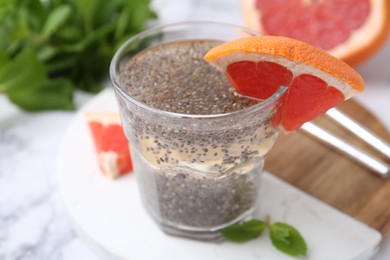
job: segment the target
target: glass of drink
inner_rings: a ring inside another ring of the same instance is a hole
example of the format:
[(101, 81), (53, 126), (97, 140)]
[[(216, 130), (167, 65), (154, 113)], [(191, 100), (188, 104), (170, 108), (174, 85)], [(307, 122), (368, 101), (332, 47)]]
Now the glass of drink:
[(236, 94), (223, 74), (203, 60), (204, 54), (213, 47), (227, 41), (258, 33), (242, 27), (212, 22), (188, 22), (163, 26), (148, 30), (133, 37), (121, 46), (112, 60), (110, 72), (121, 114), (123, 126), (127, 137), (130, 142), (133, 166), (144, 207), (166, 233), (198, 239), (211, 240), (219, 238), (219, 230), (225, 227), (251, 217), (257, 206), (261, 175), (265, 156), (273, 145), (277, 136), (277, 131), (273, 126), (273, 119), (280, 105), (280, 97), (284, 94), (285, 88), (281, 88), (272, 96), (266, 100), (255, 100)]

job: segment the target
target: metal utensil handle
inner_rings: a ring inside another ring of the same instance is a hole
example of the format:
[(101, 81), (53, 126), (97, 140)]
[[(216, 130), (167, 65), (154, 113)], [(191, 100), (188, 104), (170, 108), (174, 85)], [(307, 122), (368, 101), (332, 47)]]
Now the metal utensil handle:
[(303, 125), (300, 129), (301, 129), (342, 152), (346, 154), (350, 157), (368, 168), (372, 170), (378, 175), (383, 178), (387, 178), (390, 173), (390, 166), (367, 153), (356, 148), (337, 137), (324, 130), (312, 123), (308, 122)]
[(338, 110), (334, 108), (327, 110), (326, 115), (328, 116), (338, 123), (344, 127), (377, 150), (389, 158), (390, 158), (390, 145), (385, 141), (380, 138), (361, 125), (342, 113)]

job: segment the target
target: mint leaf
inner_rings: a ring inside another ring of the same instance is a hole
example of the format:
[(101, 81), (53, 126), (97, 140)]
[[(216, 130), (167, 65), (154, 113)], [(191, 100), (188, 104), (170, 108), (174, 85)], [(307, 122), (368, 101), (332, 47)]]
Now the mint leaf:
[(307, 247), (306, 243), (304, 239), (301, 235), (298, 230), (291, 226), (287, 224), (279, 222), (277, 222), (270, 225), (270, 237), (273, 245), (279, 250), (289, 255), (294, 256), (306, 256), (307, 252)]
[(42, 33), (45, 38), (48, 38), (58, 30), (66, 21), (69, 17), (71, 13), (72, 9), (70, 5), (68, 5), (64, 4), (57, 7), (51, 12), (47, 19), (43, 28)]
[(245, 222), (226, 227), (219, 232), (223, 235), (222, 236), (231, 241), (238, 242), (245, 242), (256, 238), (260, 236), (266, 226), (266, 222), (259, 220), (250, 220)]
[(151, 0), (62, 0), (0, 0), (0, 93), (6, 94), (16, 104), (26, 110), (63, 109), (73, 108), (72, 93), (76, 88), (91, 92), (96, 92), (101, 89), (101, 79), (107, 77), (110, 61), (116, 50), (116, 46), (125, 41), (128, 37), (140, 32), (146, 27), (148, 21), (156, 16), (150, 6)]
[(33, 86), (33, 85), (20, 89), (16, 89), (8, 93), (8, 97), (12, 102), (17, 104), (23, 109), (30, 111), (38, 111), (44, 109), (55, 109), (70, 110), (74, 109), (73, 100), (73, 87), (71, 82), (65, 79), (58, 79), (54, 80), (46, 81), (38, 85)]
[[(37, 56), (34, 50), (30, 48), (25, 50), (12, 60), (1, 66), (0, 73), (0, 92), (8, 93), (17, 89), (22, 89), (28, 86), (34, 86), (40, 83), (45, 80), (45, 68), (43, 64), (37, 59)], [(7, 60), (5, 56), (1, 55), (2, 57), (1, 59), (5, 61)]]
[(7, 53), (5, 51), (1, 51), (0, 49), (0, 72), (2, 68), (4, 68), (9, 61), (9, 59)]

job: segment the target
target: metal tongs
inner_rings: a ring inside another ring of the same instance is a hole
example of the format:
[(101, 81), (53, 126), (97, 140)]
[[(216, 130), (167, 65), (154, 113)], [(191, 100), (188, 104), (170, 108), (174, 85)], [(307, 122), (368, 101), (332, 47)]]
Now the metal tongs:
[[(370, 169), (379, 176), (383, 178), (388, 178), (390, 174), (390, 165), (368, 153), (357, 148), (316, 125), (314, 123), (308, 122), (303, 125), (300, 129), (345, 154)], [(341, 125), (352, 133), (384, 155), (390, 160), (390, 145), (385, 141), (378, 137), (358, 123), (354, 121), (335, 108), (326, 111), (326, 115)]]

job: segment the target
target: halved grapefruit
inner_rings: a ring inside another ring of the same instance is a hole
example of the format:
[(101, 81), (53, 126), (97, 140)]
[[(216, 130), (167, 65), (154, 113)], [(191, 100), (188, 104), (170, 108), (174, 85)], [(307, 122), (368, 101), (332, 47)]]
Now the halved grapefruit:
[(390, 30), (390, 0), (274, 0), (241, 0), (243, 13), (244, 21), (247, 26), (260, 32), (266, 35), (272, 35), (285, 36), (303, 41), (327, 51), (333, 55), (343, 60), (352, 66), (354, 66), (366, 60), (372, 55), (384, 44)]
[(97, 153), (99, 166), (104, 175), (111, 178), (115, 178), (124, 175), (132, 170), (132, 164), (130, 156), (129, 145), (122, 128), (119, 114), (111, 112), (85, 112), (85, 118), (88, 123), (93, 139)]
[(212, 49), (205, 55), (204, 59), (217, 67), (226, 74), (229, 80), (237, 92), (244, 95), (261, 99), (265, 99), (271, 96), (281, 86), (289, 86), (277, 117), (283, 129), (287, 131), (293, 131), (298, 128), (304, 123), (309, 121), (324, 113), (329, 109), (360, 92), (364, 90), (364, 82), (360, 75), (346, 63), (315, 47), (303, 42), (290, 38), (278, 36), (252, 36), (225, 43)]

